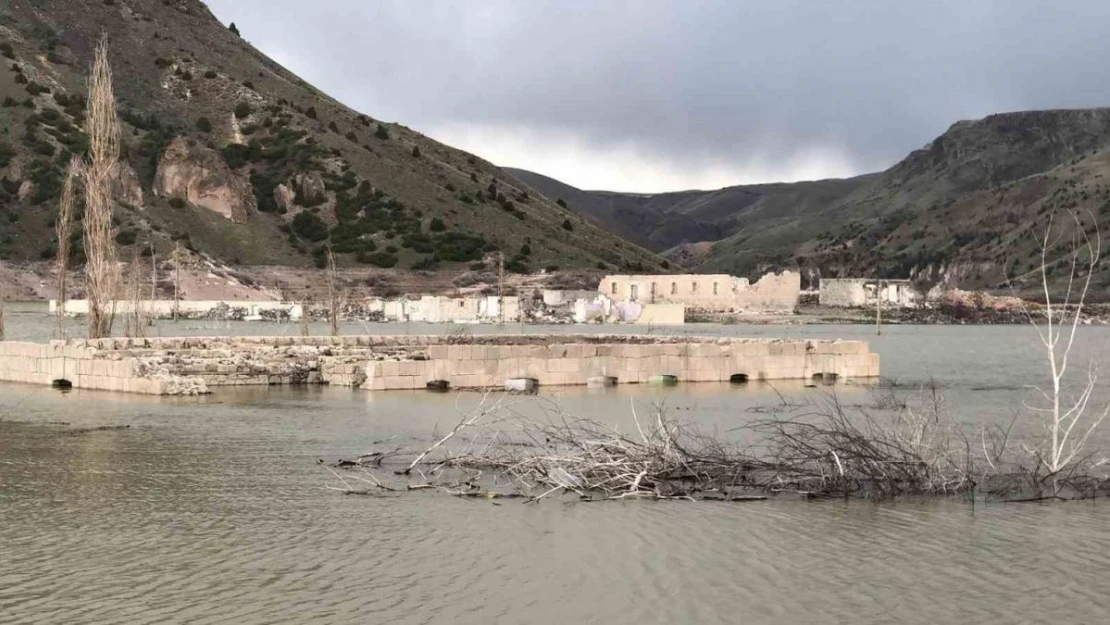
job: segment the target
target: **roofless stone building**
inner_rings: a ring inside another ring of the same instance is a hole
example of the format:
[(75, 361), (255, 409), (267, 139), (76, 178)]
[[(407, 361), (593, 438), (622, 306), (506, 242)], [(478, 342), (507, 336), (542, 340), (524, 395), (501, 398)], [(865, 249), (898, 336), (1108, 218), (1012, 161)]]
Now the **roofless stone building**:
[(800, 273), (784, 271), (765, 275), (752, 285), (748, 279), (724, 274), (683, 274), (611, 275), (604, 277), (599, 285), (599, 292), (612, 300), (645, 303), (672, 303), (683, 304), (689, 309), (719, 312), (792, 312), (797, 306), (801, 288)]

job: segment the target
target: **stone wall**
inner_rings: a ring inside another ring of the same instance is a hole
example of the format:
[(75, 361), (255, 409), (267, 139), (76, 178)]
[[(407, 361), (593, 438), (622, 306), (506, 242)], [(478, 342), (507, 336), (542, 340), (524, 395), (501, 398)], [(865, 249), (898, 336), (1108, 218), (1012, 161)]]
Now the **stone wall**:
[(837, 307), (855, 307), (876, 306), (876, 291), (878, 291), (885, 307), (911, 307), (917, 304), (918, 296), (916, 291), (909, 280), (844, 279), (821, 278), (819, 288), (819, 302), (822, 306)]
[(429, 381), (444, 380), (457, 388), (500, 387), (508, 377), (531, 377), (543, 385), (583, 385), (593, 376), (615, 376), (622, 383), (641, 383), (656, 375), (676, 375), (681, 382), (726, 381), (739, 373), (752, 380), (808, 379), (816, 375), (833, 374), (839, 378), (873, 377), (879, 374), (878, 356), (869, 352), (865, 342), (614, 335), (503, 335), (478, 337), (412, 336), (128, 338), (58, 341), (47, 344), (0, 342), (0, 380), (45, 385), (63, 377), (78, 388), (170, 395), (205, 393), (217, 386), (321, 383), (378, 390), (424, 388)]
[(55, 340), (50, 345), (18, 342), (0, 342), (0, 381), (50, 386), (55, 380), (67, 380), (76, 388), (81, 388), (158, 395), (175, 395), (207, 393), (202, 381), (174, 374), (167, 370), (157, 370), (146, 367), (142, 361), (84, 345), (69, 344)]
[(680, 382), (726, 382), (739, 373), (750, 380), (807, 379), (830, 374), (840, 379), (876, 377), (879, 373), (878, 356), (869, 352), (866, 343), (857, 341), (802, 341), (757, 339), (683, 340), (666, 339), (658, 342), (596, 342), (577, 337), (560, 337), (559, 342), (548, 345), (428, 345), (425, 360), (367, 362), (362, 387), (374, 390), (403, 389), (422, 389), (430, 380), (445, 380), (456, 388), (500, 387), (507, 378), (522, 377), (536, 379), (540, 385), (585, 385), (592, 376), (615, 376), (619, 383), (646, 383), (656, 375), (675, 375)]
[(797, 305), (800, 294), (800, 273), (785, 271), (778, 274), (765, 274), (753, 285), (748, 280), (724, 274), (638, 275), (610, 275), (602, 279), (598, 289), (601, 294), (616, 301), (625, 301), (641, 303), (670, 303), (683, 304), (689, 309), (722, 312), (792, 312)]

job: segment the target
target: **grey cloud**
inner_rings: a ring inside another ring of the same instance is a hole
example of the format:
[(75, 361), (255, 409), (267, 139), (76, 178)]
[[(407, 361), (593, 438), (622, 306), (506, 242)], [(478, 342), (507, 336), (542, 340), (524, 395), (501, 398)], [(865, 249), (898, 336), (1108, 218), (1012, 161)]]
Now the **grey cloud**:
[(600, 150), (627, 145), (662, 161), (728, 163), (753, 157), (782, 162), (813, 147), (836, 150), (859, 172), (885, 168), (956, 121), (1006, 110), (1110, 105), (1110, 81), (1103, 79), (1110, 46), (1110, 3), (1099, 0), (1068, 2), (997, 1), (900, 2), (676, 0), (672, 1), (496, 0), (479, 1), (211, 0), (211, 8), (223, 21), (236, 21), (247, 39), (326, 91), (360, 110), (422, 130), (471, 124), (496, 128), (525, 128), (544, 136), (574, 135)]

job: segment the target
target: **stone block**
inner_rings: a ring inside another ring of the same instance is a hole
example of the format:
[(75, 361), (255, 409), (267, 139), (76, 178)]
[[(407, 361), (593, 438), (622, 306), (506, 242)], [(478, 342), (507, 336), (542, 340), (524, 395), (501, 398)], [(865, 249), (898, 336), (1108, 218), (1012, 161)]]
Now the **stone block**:
[(563, 358), (567, 356), (568, 350), (567, 345), (563, 344), (555, 344), (547, 346), (546, 350), (548, 358), (555, 359)]

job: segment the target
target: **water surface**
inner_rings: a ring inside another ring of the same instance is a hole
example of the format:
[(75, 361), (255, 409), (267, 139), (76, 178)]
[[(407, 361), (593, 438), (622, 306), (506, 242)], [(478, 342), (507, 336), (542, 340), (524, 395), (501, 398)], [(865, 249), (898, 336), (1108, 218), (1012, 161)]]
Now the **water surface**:
[[(0, 383), (0, 621), (6, 623), (600, 623), (1014, 623), (1021, 622), (1102, 623), (1110, 611), (1110, 505), (1102, 502), (1032, 505), (935, 500), (720, 503), (638, 502), (578, 504), (469, 501), (431, 493), (352, 498), (322, 488), (331, 479), (315, 460), (355, 456), (383, 441), (420, 442), (452, 425), (477, 397), (404, 392), (375, 393), (327, 388), (244, 388), (198, 398), (153, 398), (84, 391), (62, 394), (34, 387)], [(907, 391), (935, 377), (950, 407), (967, 423), (1006, 418), (1032, 397), (1024, 386), (1044, 379), (1030, 328), (890, 326), (881, 338), (864, 326), (752, 327), (688, 326), (666, 332), (865, 339), (882, 355), (884, 375), (897, 378)], [(668, 389), (621, 387), (601, 394), (583, 389), (550, 389), (517, 409), (537, 412), (557, 402), (564, 411), (627, 425), (630, 401), (644, 412), (661, 403), (681, 418), (724, 430), (752, 419), (749, 407), (777, 402), (779, 392), (792, 401), (820, 402), (828, 390), (783, 383), (774, 386), (684, 385)], [(45, 341), (52, 327), (40, 310), (8, 315), (8, 333)], [(1082, 358), (1103, 356), (1110, 330), (1083, 328)], [(846, 402), (869, 403), (872, 394), (865, 387), (838, 385), (835, 390)], [(382, 326), (371, 331), (446, 332), (448, 327)], [(215, 328), (182, 322), (173, 331), (211, 335)], [(281, 326), (242, 324), (273, 335)]]

